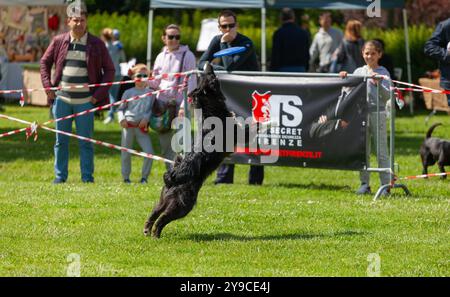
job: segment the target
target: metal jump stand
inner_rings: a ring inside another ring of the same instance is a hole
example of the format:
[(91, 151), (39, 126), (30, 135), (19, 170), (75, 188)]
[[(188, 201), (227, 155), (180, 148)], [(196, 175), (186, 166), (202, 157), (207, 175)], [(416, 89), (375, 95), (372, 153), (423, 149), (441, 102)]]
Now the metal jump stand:
[[(410, 196), (411, 194), (406, 185), (402, 184), (396, 184), (395, 165), (395, 121), (396, 113), (395, 102), (392, 95), (393, 93), (391, 89), (390, 94), (390, 105), (391, 109), (390, 124), (390, 168), (367, 168), (367, 171), (376, 172), (389, 172), (390, 176), (391, 183), (386, 185), (381, 185), (374, 196), (373, 201), (378, 200), (383, 192), (387, 189), (402, 188), (407, 196)], [(380, 107), (379, 84), (377, 84), (377, 127), (380, 127)], [(380, 129), (377, 129), (377, 160), (379, 159), (380, 141)], [(385, 79), (387, 78), (381, 77), (375, 77), (375, 79)], [(392, 80), (389, 80), (390, 87), (392, 85)]]

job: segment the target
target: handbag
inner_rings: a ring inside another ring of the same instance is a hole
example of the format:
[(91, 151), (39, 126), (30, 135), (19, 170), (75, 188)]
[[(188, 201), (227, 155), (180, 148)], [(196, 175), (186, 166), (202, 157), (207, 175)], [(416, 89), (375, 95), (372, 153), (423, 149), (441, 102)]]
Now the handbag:
[[(160, 133), (164, 133), (170, 131), (172, 127), (171, 127), (173, 119), (176, 117), (176, 108), (177, 106), (176, 99), (170, 99), (167, 103), (156, 100), (155, 101), (152, 108), (152, 114), (150, 118), (149, 124), (151, 129), (155, 131)], [(181, 59), (180, 68), (178, 72), (181, 72), (183, 68), (184, 60), (186, 52), (184, 52)], [(177, 84), (179, 84), (180, 76), (177, 79)]]
[(171, 124), (176, 115), (176, 104), (177, 106), (176, 100), (172, 99), (167, 102), (167, 104), (162, 105), (156, 101), (153, 106), (152, 110), (152, 114), (150, 118), (149, 125), (151, 129), (162, 134), (171, 130)]

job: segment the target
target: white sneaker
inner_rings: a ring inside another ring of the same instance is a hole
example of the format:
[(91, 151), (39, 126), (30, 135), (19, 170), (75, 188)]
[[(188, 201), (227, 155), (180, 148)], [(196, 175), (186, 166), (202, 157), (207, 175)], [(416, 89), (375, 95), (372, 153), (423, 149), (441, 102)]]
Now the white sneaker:
[(108, 116), (103, 122), (105, 124), (110, 124), (113, 120), (113, 118)]

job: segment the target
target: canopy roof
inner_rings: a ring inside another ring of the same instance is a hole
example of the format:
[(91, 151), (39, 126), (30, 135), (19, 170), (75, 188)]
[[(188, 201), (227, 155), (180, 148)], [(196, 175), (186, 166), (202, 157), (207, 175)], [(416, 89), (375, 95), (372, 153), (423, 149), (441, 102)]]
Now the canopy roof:
[[(218, 1), (196, 0), (150, 0), (150, 8), (260, 8), (264, 7), (269, 8), (281, 8), (285, 7), (296, 8), (312, 8), (335, 9), (365, 9), (372, 3), (364, 0), (331, 1), (319, 0), (238, 0)], [(388, 1), (379, 1), (382, 8), (399, 8), (404, 7), (404, 0), (392, 0)]]

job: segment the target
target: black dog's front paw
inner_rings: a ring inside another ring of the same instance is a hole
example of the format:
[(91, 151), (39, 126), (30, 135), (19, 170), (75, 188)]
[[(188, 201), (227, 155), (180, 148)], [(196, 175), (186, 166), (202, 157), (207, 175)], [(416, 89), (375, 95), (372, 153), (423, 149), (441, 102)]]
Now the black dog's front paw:
[(145, 224), (143, 231), (144, 236), (149, 236), (151, 232), (151, 230), (153, 226), (153, 224), (147, 221)]
[(157, 231), (153, 232), (152, 233), (152, 237), (158, 239), (160, 238), (160, 232), (155, 232)]

